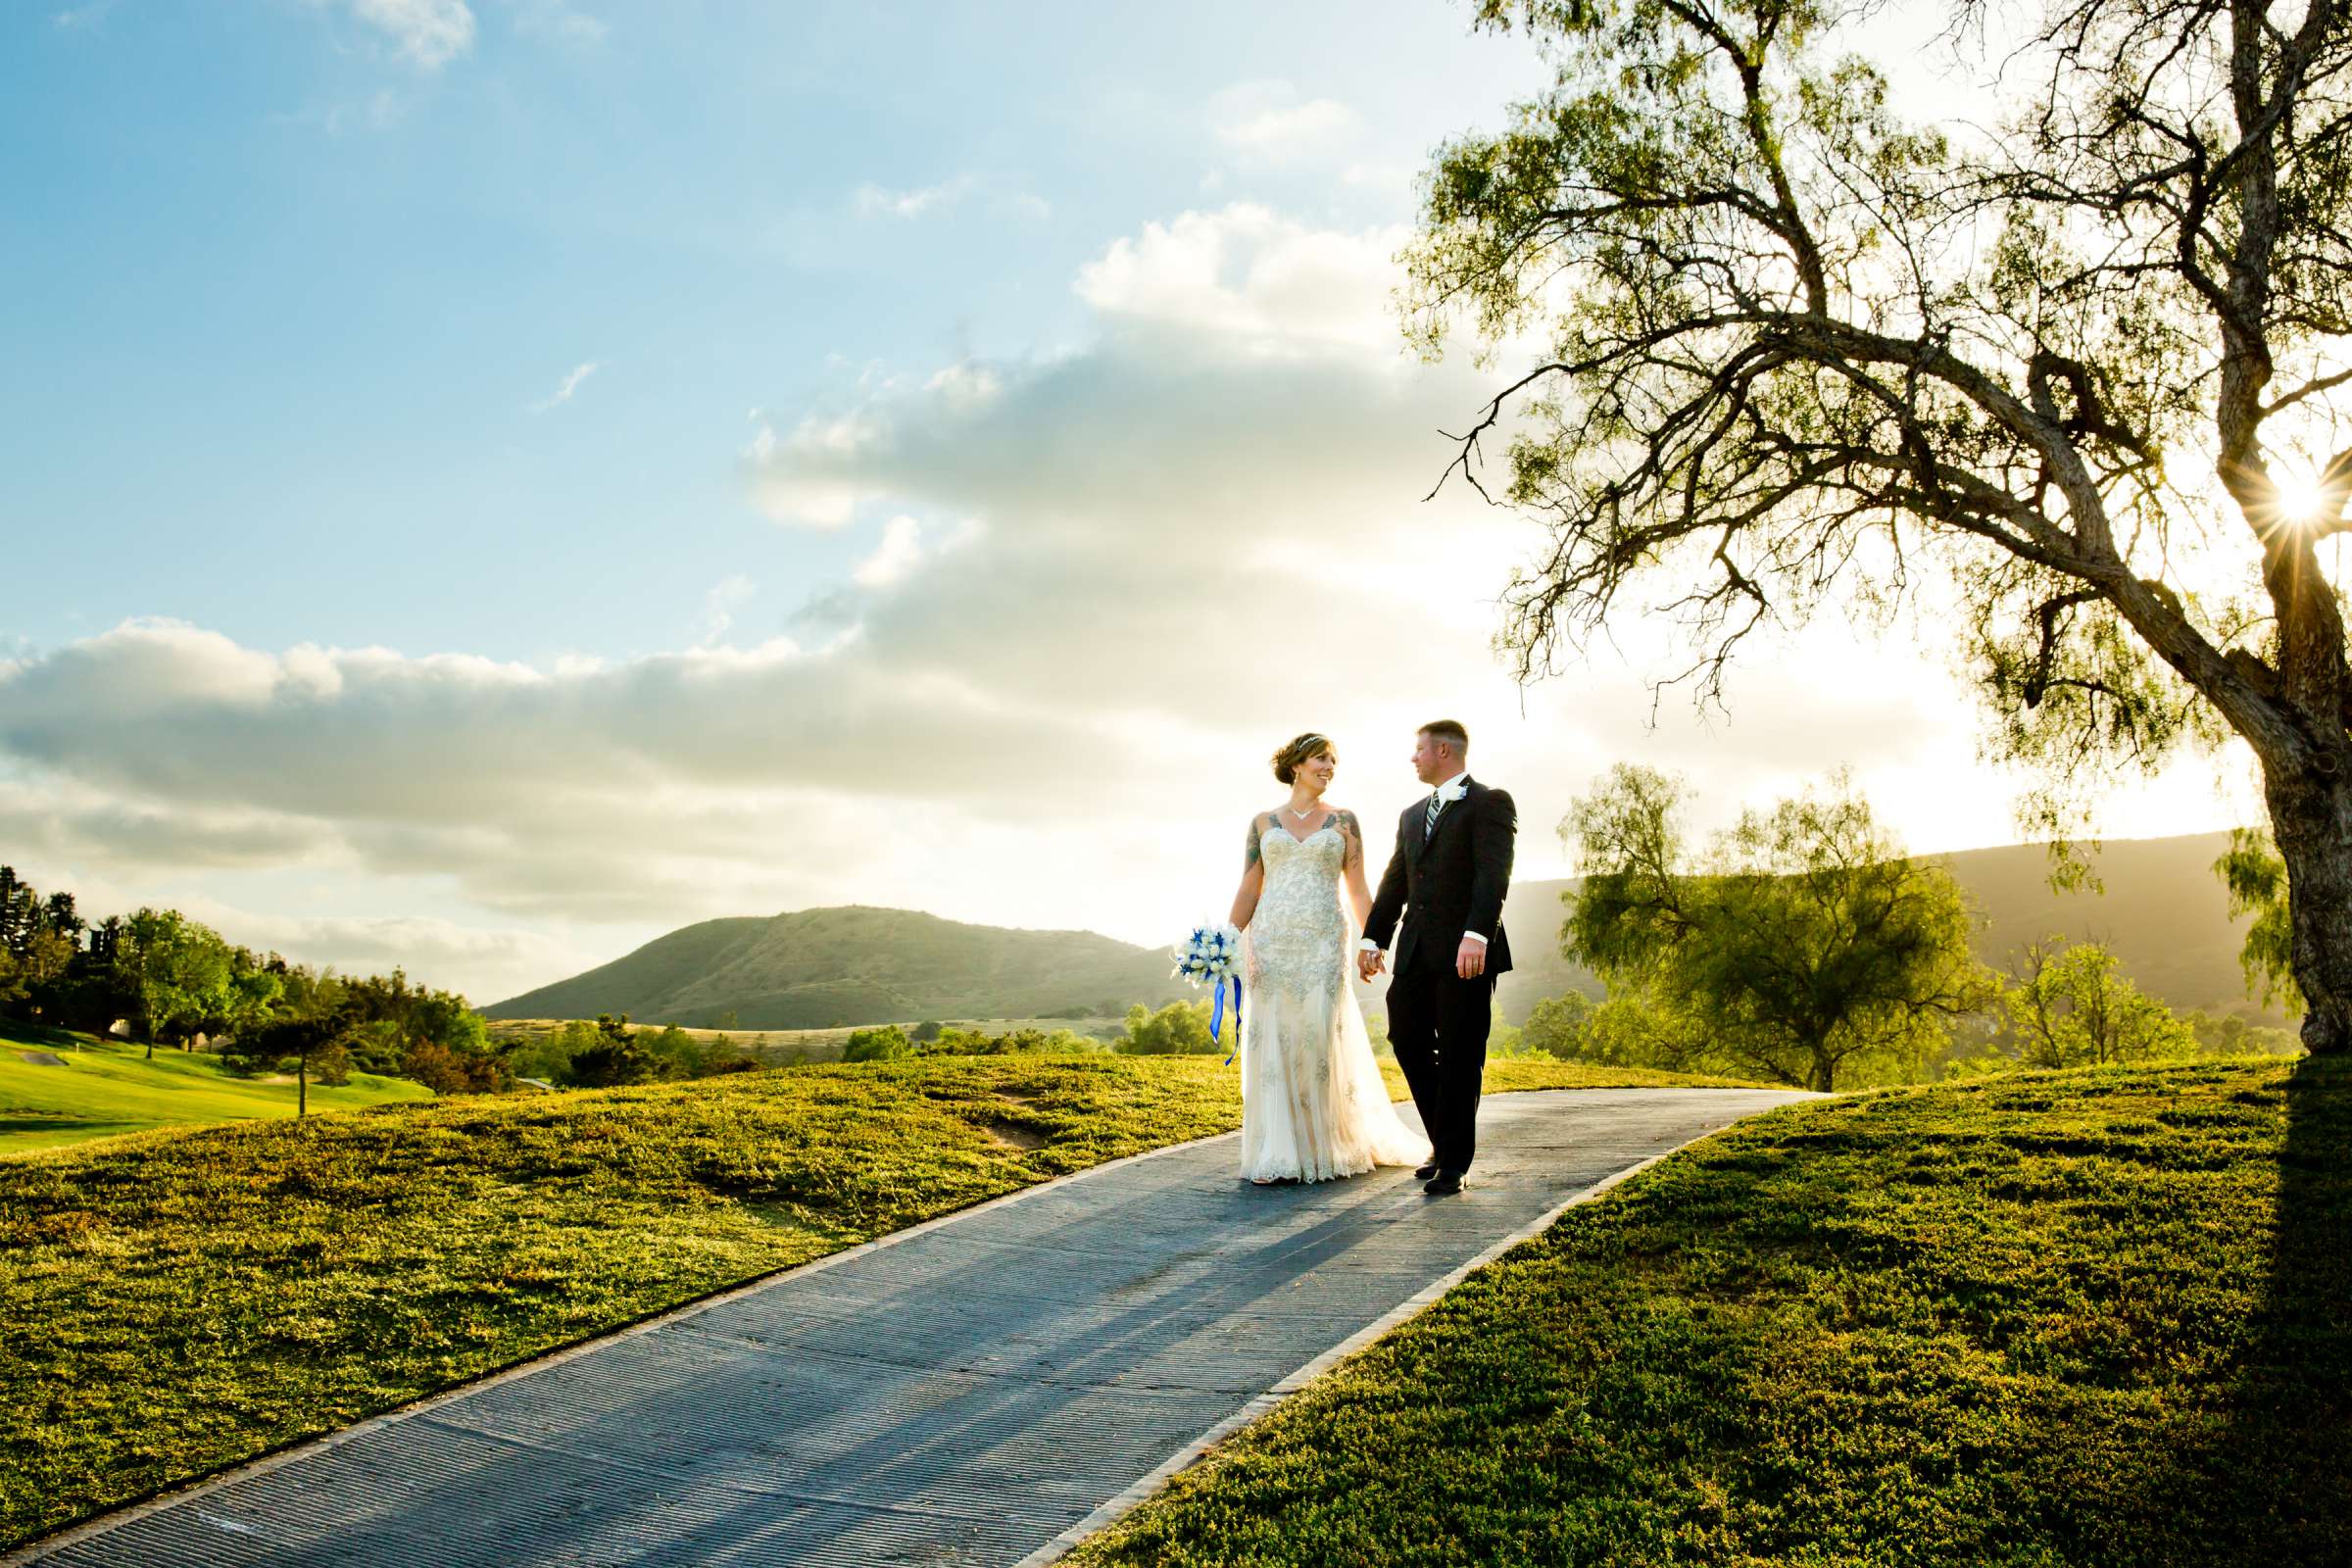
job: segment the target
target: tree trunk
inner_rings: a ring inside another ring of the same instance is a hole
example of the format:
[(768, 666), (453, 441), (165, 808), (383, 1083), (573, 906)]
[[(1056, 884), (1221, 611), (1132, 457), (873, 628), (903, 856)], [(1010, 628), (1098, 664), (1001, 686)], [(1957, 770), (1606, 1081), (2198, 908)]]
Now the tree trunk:
[(2275, 840), (2288, 876), (2292, 969), (2306, 1005), (2301, 1038), (2314, 1055), (2341, 1054), (2352, 1049), (2352, 780), (2291, 765), (2265, 769), (2265, 784)]
[(298, 1119), (307, 1114), (307, 1055), (298, 1059)]

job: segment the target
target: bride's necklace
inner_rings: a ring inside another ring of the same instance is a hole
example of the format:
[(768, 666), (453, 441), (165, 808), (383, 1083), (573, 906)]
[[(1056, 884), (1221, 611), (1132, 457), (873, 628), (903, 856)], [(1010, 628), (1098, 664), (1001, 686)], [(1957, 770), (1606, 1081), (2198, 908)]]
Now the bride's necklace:
[(1319, 808), (1319, 805), (1312, 805), (1304, 810), (1295, 808), (1285, 808), (1301, 822), (1314, 814)]

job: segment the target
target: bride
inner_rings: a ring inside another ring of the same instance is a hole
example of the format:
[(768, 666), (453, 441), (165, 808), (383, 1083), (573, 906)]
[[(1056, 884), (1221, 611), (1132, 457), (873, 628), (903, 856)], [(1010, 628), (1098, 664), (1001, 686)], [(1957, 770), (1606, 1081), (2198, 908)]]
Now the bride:
[(1379, 1164), (1412, 1164), (1425, 1157), (1429, 1144), (1397, 1116), (1373, 1054), (1359, 1006), (1347, 983), (1356, 937), (1370, 908), (1360, 826), (1352, 812), (1326, 807), (1322, 799), (1336, 768), (1336, 754), (1327, 736), (1308, 732), (1284, 747), (1272, 760), (1276, 778), (1292, 788), (1287, 806), (1252, 819), (1245, 870), (1230, 920), (1247, 935), (1241, 1054), (1243, 1095), (1242, 1174), (1262, 1186), (1285, 1180), (1316, 1181), (1369, 1171)]

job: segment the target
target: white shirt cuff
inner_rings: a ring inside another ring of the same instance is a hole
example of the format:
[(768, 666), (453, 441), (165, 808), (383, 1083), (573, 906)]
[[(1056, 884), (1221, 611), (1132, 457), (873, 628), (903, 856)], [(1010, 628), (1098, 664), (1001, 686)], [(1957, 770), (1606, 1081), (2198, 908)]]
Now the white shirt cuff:
[(1359, 941), (1359, 949), (1364, 952), (1379, 953), (1383, 951), (1379, 943), (1369, 938), (1364, 938)]
[(1485, 946), (1489, 940), (1486, 936), (1473, 932), (1465, 931), (1463, 935), (1466, 940), (1474, 941)]

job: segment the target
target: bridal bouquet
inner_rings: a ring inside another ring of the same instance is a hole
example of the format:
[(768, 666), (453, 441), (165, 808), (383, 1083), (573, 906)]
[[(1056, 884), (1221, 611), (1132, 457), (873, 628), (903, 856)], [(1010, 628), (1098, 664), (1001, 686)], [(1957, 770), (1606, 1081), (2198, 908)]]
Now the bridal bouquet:
[(1186, 940), (1170, 950), (1177, 961), (1174, 974), (1196, 987), (1207, 984), (1215, 993), (1211, 1021), (1211, 1041), (1219, 1040), (1229, 986), (1238, 1022), (1240, 992), (1241, 933), (1229, 923), (1196, 925)]

